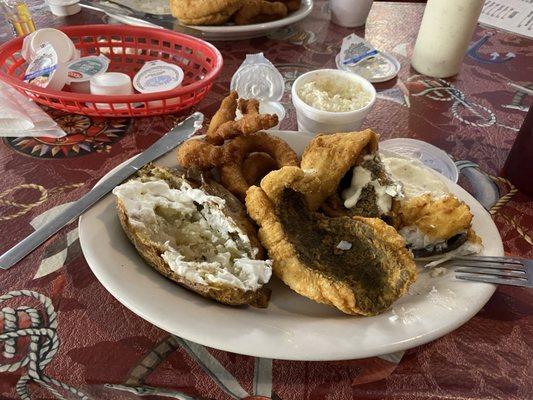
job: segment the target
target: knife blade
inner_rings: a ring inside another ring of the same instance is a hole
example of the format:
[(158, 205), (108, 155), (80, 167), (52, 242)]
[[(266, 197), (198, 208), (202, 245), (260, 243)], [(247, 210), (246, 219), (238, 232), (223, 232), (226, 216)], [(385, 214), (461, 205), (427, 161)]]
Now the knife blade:
[(196, 112), (175, 127), (138, 156), (120, 168), (100, 184), (94, 187), (86, 194), (70, 206), (60, 215), (50, 221), (24, 239), (0, 257), (0, 269), (8, 270), (43, 243), (47, 239), (76, 218), (111, 191), (115, 187), (148, 163), (162, 156), (189, 138), (202, 126), (203, 114)]

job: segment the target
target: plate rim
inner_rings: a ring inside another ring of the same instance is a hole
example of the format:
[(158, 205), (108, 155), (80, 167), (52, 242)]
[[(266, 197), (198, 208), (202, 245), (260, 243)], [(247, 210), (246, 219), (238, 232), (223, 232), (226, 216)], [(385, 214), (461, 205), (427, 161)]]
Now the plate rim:
[[(479, 284), (484, 290), (478, 306), (474, 307), (464, 314), (463, 319), (456, 319), (444, 328), (429, 329), (422, 335), (393, 343), (383, 343), (374, 347), (372, 351), (358, 349), (355, 353), (341, 353), (324, 356), (307, 356), (287, 354), (279, 351), (265, 350), (257, 348), (252, 351), (241, 351), (218, 340), (215, 346), (212, 341), (206, 340), (181, 332), (175, 332), (167, 327), (165, 323), (150, 316), (115, 293), (111, 283), (101, 278), (97, 269), (91, 265), (92, 255), (87, 255), (83, 244), (87, 241), (83, 230), (85, 213), (80, 216), (78, 221), (79, 237), (81, 248), (88, 265), (100, 284), (120, 303), (135, 314), (158, 328), (187, 340), (212, 348), (232, 353), (255, 357), (297, 361), (335, 361), (367, 358), (411, 349), (433, 341), (448, 334), (463, 325), (479, 312), (490, 299), (496, 289), (496, 285), (488, 284)], [(503, 244), (500, 233), (490, 215), (478, 201), (463, 188), (444, 177), (445, 184), (457, 187), (477, 202), (483, 212), (484, 216), (493, 226), (498, 234), (499, 245), (495, 255), (504, 256)], [(139, 155), (136, 155), (126, 160), (111, 170), (100, 179), (95, 186), (101, 183), (118, 168)], [(296, 134), (306, 137), (310, 136), (297, 131), (277, 130), (272, 130), (271, 133)], [(195, 136), (191, 139), (197, 139), (202, 136)], [(166, 278), (161, 276), (162, 280)]]

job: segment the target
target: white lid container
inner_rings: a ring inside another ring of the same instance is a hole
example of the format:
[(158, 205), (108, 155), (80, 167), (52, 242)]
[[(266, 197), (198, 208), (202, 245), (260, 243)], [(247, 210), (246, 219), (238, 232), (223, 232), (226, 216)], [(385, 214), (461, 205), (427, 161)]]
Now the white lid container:
[(72, 61), (67, 64), (67, 83), (69, 83), (72, 92), (85, 93), (90, 93), (90, 79), (94, 76), (96, 76), (106, 72), (108, 68), (110, 61), (108, 58), (103, 55), (91, 56), (85, 57)]
[(355, 73), (374, 83), (384, 82), (392, 79), (397, 76), (401, 66), (399, 62), (395, 57), (388, 53), (381, 52), (373, 58), (363, 60), (354, 65), (344, 64), (341, 61), (341, 57), (340, 52), (335, 58), (337, 69)]
[(59, 63), (65, 63), (79, 56), (79, 52), (77, 52), (73, 42), (65, 33), (59, 30), (51, 28), (42, 28), (25, 37), (21, 53), (25, 60), (30, 61), (34, 59), (37, 51), (43, 44), (48, 43), (53, 46), (57, 54)]
[(233, 76), (231, 81), (230, 88), (233, 91), (237, 91), (239, 97), (247, 99), (257, 99), (260, 103), (259, 112), (269, 114), (276, 114), (280, 123), (271, 129), (278, 129), (279, 125), (286, 115), (285, 107), (280, 103), (285, 90), (285, 81), (282, 75), (270, 61), (263, 56), (263, 53), (255, 54), (247, 55), (245, 60)]
[(397, 138), (380, 142), (379, 146), (381, 150), (386, 150), (409, 157), (420, 160), (422, 163), (445, 176), (453, 182), (458, 182), (459, 173), (456, 165), (447, 153), (432, 144), (420, 140), (405, 138)]
[(29, 64), (25, 72), (24, 81), (37, 86), (54, 90), (61, 90), (67, 82), (67, 70), (66, 66), (58, 61), (58, 55), (54, 47), (50, 43), (45, 43), (37, 51), (33, 60)]
[(73, 15), (81, 11), (81, 7), (78, 0), (47, 0), (47, 2), (51, 11), (54, 15), (62, 17), (67, 16)]
[[(136, 90), (141, 93), (154, 93), (168, 91), (179, 87), (183, 81), (184, 77), (184, 72), (179, 66), (159, 60), (154, 60), (144, 64), (142, 68), (138, 71), (133, 80), (133, 85)], [(180, 97), (175, 98), (165, 99), (165, 103), (161, 100), (153, 101), (148, 102), (149, 107), (156, 108), (162, 107), (165, 105), (175, 105), (180, 103)]]
[[(93, 76), (90, 80), (90, 93), (96, 95), (106, 95), (110, 96), (123, 95), (130, 95), (134, 93), (131, 78), (126, 74), (118, 72), (108, 72)], [(96, 103), (96, 108), (110, 109), (109, 105), (105, 103)], [(114, 104), (114, 108), (126, 108), (127, 104)]]
[(162, 92), (174, 89), (180, 85), (184, 78), (184, 72), (179, 66), (155, 59), (144, 64), (142, 68), (138, 71), (133, 80), (133, 85), (135, 89), (141, 93), (147, 93)]
[[(372, 84), (364, 78), (356, 74), (344, 71), (332, 69), (323, 69), (309, 72), (302, 75), (293, 83), (292, 90), (292, 101), (296, 110), (298, 126), (299, 130), (313, 134), (324, 133), (329, 133), (350, 132), (359, 130), (376, 100), (376, 91)], [(311, 106), (306, 103), (299, 97), (298, 92), (303, 84), (322, 78), (320, 77), (333, 78), (338, 81), (342, 80), (360, 85), (363, 90), (367, 91), (370, 95), (370, 100), (364, 107), (352, 111), (336, 112), (320, 110)]]

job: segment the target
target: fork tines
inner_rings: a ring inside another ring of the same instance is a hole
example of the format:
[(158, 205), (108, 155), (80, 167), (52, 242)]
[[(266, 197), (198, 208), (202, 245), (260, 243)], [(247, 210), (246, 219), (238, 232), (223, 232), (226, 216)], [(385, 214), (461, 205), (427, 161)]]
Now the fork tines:
[(529, 274), (527, 261), (514, 258), (479, 256), (467, 256), (463, 257), (457, 257), (448, 261), (451, 266), (457, 267), (455, 270), (457, 279), (496, 284), (502, 284), (526, 287), (533, 287), (532, 277), (528, 276)]

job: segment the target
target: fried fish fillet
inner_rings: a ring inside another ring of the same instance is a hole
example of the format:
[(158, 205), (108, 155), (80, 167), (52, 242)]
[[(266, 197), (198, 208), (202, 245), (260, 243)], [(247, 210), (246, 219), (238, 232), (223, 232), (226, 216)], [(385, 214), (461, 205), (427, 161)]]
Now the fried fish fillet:
[(481, 240), (471, 228), (473, 217), (469, 207), (463, 202), (451, 194), (437, 198), (428, 193), (417, 197), (410, 198), (395, 204), (393, 223), (403, 237), (407, 239), (408, 247), (411, 248), (416, 257), (425, 257), (437, 255), (456, 249), (467, 242), (481, 245)]
[(364, 155), (375, 153), (378, 148), (378, 137), (376, 133), (369, 129), (360, 132), (342, 133), (323, 135), (318, 135), (310, 142), (304, 151), (301, 161), (301, 168), (312, 173), (319, 179), (322, 184), (317, 192), (313, 194), (309, 205), (312, 210), (316, 210), (330, 197), (337, 193), (342, 179), (352, 170), (354, 166), (361, 162)]
[(246, 25), (267, 22), (277, 20), (286, 17), (288, 13), (287, 6), (283, 3), (278, 1), (272, 2), (265, 0), (246, 0), (240, 9), (235, 13), (234, 20), (237, 25)]
[(181, 23), (188, 25), (221, 25), (225, 23), (242, 7), (246, 0), (171, 0), (171, 10), (174, 17), (178, 18)]
[(331, 305), (348, 314), (359, 315), (375, 315), (384, 311), (407, 290), (418, 274), (411, 254), (405, 247), (405, 241), (394, 229), (378, 219), (358, 217), (344, 217), (330, 218), (308, 209), (321, 185), (319, 178), (296, 167), (285, 167), (280, 170), (272, 172), (262, 180), (261, 187), (253, 186), (247, 191), (246, 204), (248, 213), (259, 226), (259, 237), (273, 262), (274, 273), (286, 284), (298, 293), (320, 303)]

